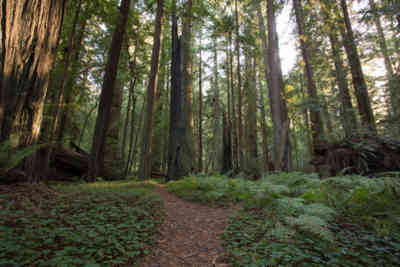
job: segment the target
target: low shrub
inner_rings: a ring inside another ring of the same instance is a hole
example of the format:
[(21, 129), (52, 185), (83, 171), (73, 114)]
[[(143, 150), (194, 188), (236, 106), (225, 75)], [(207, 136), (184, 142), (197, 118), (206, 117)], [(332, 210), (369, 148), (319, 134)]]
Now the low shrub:
[(148, 247), (154, 240), (157, 228), (161, 221), (161, 200), (149, 190), (151, 185), (132, 182), (100, 182), (89, 184), (79, 184), (61, 185), (54, 187), (61, 193), (59, 197), (42, 204), (39, 210), (24, 207), (23, 203), (7, 202), (7, 195), (0, 196), (0, 266), (111, 266), (121, 264), (128, 264), (133, 265), (143, 256), (148, 253)]
[(400, 185), (397, 178), (382, 178), (376, 179), (360, 176), (346, 176), (321, 179), (316, 175), (297, 173), (280, 173), (263, 177), (258, 181), (252, 181), (215, 176), (211, 177), (189, 177), (179, 181), (168, 183), (168, 190), (186, 199), (219, 205), (225, 205), (231, 203), (242, 203), (243, 209), (233, 216), (223, 236), (228, 252), (234, 266), (376, 266), (394, 266), (400, 259), (400, 208), (398, 204)]

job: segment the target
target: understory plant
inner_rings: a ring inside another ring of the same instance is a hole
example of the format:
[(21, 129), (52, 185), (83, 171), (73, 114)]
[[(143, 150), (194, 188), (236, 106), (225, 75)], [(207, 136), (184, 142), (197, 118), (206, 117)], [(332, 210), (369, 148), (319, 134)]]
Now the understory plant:
[(30, 205), (15, 201), (10, 201), (7, 195), (0, 195), (0, 266), (98, 266), (135, 265), (141, 257), (148, 253), (148, 247), (154, 241), (156, 230), (161, 221), (161, 201), (159, 197), (153, 194), (149, 185), (131, 182), (100, 182), (89, 184), (82, 184), (60, 185), (56, 187), (61, 196), (48, 201), (35, 208)]
[(231, 262), (235, 266), (382, 266), (392, 266), (400, 262), (400, 205), (399, 207), (400, 184), (398, 178), (372, 178), (360, 176), (346, 176), (321, 179), (316, 175), (300, 173), (280, 173), (266, 176), (257, 181), (251, 181), (217, 176), (211, 177), (190, 177), (168, 184), (168, 190), (187, 199), (216, 204), (225, 204), (232, 202), (241, 203), (243, 208), (232, 217), (223, 236)]

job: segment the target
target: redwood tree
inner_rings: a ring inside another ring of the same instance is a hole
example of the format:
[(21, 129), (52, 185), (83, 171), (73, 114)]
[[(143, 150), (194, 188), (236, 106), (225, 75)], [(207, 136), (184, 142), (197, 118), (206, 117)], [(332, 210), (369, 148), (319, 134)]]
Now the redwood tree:
[(289, 127), (288, 114), (285, 100), (283, 99), (284, 88), (279, 51), (278, 38), (276, 28), (276, 23), (274, 1), (272, 0), (267, 0), (267, 14), (268, 36), (268, 65), (270, 70), (268, 79), (269, 83), (269, 91), (271, 115), (273, 126), (274, 156), (275, 167), (277, 170), (282, 169), (288, 170), (289, 158), (288, 156), (290, 147), (289, 140)]
[[(0, 12), (1, 29), (0, 40), (0, 141), (12, 139), (14, 146), (27, 146), (37, 143), (39, 137), (44, 101), (47, 91), (50, 72), (52, 68), (57, 48), (67, 0), (14, 0), (12, 1), (2, 1)], [(34, 167), (34, 158), (25, 161), (25, 170), (32, 174)]]
[(293, 6), (295, 13), (296, 21), (299, 35), (301, 51), (304, 63), (305, 70), (305, 74), (307, 79), (307, 86), (308, 94), (312, 108), (310, 108), (311, 127), (313, 142), (313, 148), (314, 152), (319, 145), (321, 145), (323, 133), (323, 126), (320, 111), (316, 85), (315, 84), (313, 70), (310, 61), (310, 57), (309, 48), (310, 44), (304, 30), (304, 19), (303, 12), (301, 4), (301, 0), (293, 0)]
[(126, 26), (129, 14), (130, 0), (122, 0), (120, 8), (120, 18), (118, 24), (117, 24), (113, 34), (111, 46), (108, 55), (108, 61), (106, 66), (102, 89), (101, 92), (97, 118), (89, 162), (89, 172), (88, 174), (89, 180), (94, 181), (96, 177), (104, 175), (104, 162), (105, 140), (105, 136), (109, 126), (110, 121), (113, 95), (114, 95), (114, 87), (117, 74), (117, 70)]
[(359, 112), (362, 126), (370, 133), (375, 134), (377, 133), (375, 120), (371, 105), (367, 86), (362, 69), (360, 58), (358, 53), (354, 35), (348, 11), (347, 5), (345, 0), (340, 0), (340, 5), (342, 9), (344, 23), (344, 27), (345, 28), (341, 27), (341, 32), (344, 40), (344, 44), (351, 71), (353, 83), (355, 90), (358, 107)]
[(149, 83), (147, 90), (146, 107), (144, 124), (142, 146), (142, 155), (139, 172), (140, 179), (146, 179), (150, 178), (151, 174), (152, 158), (152, 129), (154, 106), (154, 98), (157, 87), (156, 89), (158, 74), (158, 68), (160, 49), (163, 16), (163, 12), (164, 0), (157, 0), (157, 9), (156, 22), (154, 34), (153, 39), (153, 46), (151, 64), (150, 78)]

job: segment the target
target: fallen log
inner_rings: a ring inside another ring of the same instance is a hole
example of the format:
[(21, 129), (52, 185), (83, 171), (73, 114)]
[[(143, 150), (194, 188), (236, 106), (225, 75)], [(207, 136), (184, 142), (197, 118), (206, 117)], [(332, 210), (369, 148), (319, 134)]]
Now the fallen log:
[[(51, 163), (51, 167), (53, 170), (53, 176), (58, 174), (64, 179), (76, 177), (86, 177), (88, 172), (89, 160), (89, 154), (80, 149), (79, 148), (79, 152), (69, 149), (63, 147), (59, 147), (55, 149), (54, 156)], [(116, 170), (105, 164), (104, 177), (102, 178), (109, 179), (115, 179), (120, 178), (120, 171)]]
[(388, 172), (396, 172), (400, 171), (400, 142), (387, 137), (381, 137), (369, 135), (365, 135), (363, 136), (354, 136), (334, 143), (322, 145), (317, 149), (316, 154), (311, 162), (315, 167), (318, 173), (322, 176), (332, 176), (350, 174), (373, 175), (377, 173)]

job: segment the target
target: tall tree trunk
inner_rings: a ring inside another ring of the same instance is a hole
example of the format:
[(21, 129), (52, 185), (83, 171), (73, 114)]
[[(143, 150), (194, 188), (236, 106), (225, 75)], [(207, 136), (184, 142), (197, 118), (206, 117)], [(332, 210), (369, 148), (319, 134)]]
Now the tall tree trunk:
[(179, 179), (181, 177), (189, 173), (190, 169), (187, 168), (184, 160), (182, 160), (183, 155), (182, 151), (182, 147), (186, 143), (182, 140), (185, 138), (185, 131), (186, 131), (183, 114), (183, 96), (181, 90), (181, 71), (180, 66), (181, 62), (180, 49), (180, 41), (178, 36), (178, 32), (175, 2), (174, 0), (173, 7), (171, 34), (172, 41), (171, 44), (172, 55), (171, 70), (171, 86), (170, 109), (170, 132), (169, 136), (168, 167), (167, 180)]
[(237, 132), (238, 128), (237, 123), (237, 119), (235, 106), (235, 95), (233, 73), (233, 61), (232, 40), (232, 32), (229, 32), (229, 59), (230, 71), (231, 93), (232, 123), (232, 146), (233, 164), (233, 168), (235, 173), (239, 168), (238, 151), (238, 141)]
[(129, 139), (128, 152), (127, 158), (125, 162), (125, 169), (124, 176), (126, 177), (128, 174), (133, 152), (132, 153), (134, 141), (135, 126), (136, 112), (136, 106), (135, 87), (137, 79), (136, 71), (137, 53), (138, 47), (136, 42), (135, 51), (133, 56), (133, 60), (130, 60), (129, 64), (129, 68), (131, 80), (130, 82), (129, 93), (132, 97), (131, 122), (130, 120), (130, 124), (131, 123)]
[(198, 156), (198, 171), (202, 173), (203, 167), (203, 158), (202, 160), (203, 154), (203, 137), (202, 139), (203, 133), (203, 127), (202, 123), (203, 117), (203, 107), (202, 76), (202, 46), (202, 41), (201, 43), (202, 35), (202, 29), (200, 29), (200, 33), (199, 42), (200, 42), (199, 49), (199, 101), (199, 105), (198, 126), (199, 143)]
[[(272, 0), (267, 0), (268, 43), (268, 62), (270, 73), (268, 81), (270, 82), (269, 87), (269, 91), (271, 115), (273, 126), (274, 154), (274, 164), (276, 170), (288, 170), (289, 166), (289, 153), (290, 149), (289, 134), (287, 134), (285, 139), (283, 133), (289, 132), (288, 111), (287, 113), (286, 103), (283, 97), (284, 91), (284, 86), (281, 67), (281, 64), (279, 56), (279, 51), (278, 38), (276, 30), (276, 23), (274, 1)], [(284, 155), (280, 155), (282, 150)], [(283, 128), (287, 127), (287, 129)]]
[(373, 134), (377, 134), (377, 132), (375, 120), (371, 105), (367, 87), (362, 69), (360, 60), (357, 49), (350, 19), (348, 12), (347, 5), (345, 0), (340, 0), (340, 4), (342, 9), (345, 28), (345, 30), (341, 26), (341, 32), (344, 40), (344, 44), (348, 59), (351, 70), (353, 83), (355, 89), (357, 102), (362, 125), (369, 133)]
[[(262, 43), (263, 64), (264, 68), (263, 67), (265, 78), (267, 81), (268, 86), (271, 86), (270, 76), (268, 68), (269, 63), (268, 62), (268, 46), (265, 26), (264, 19), (262, 12), (261, 6), (259, 1), (256, 1), (256, 6), (260, 32)], [(259, 87), (260, 92), (261, 114), (262, 139), (263, 145), (263, 167), (265, 172), (269, 170), (269, 162), (268, 147), (267, 134), (266, 113), (264, 103), (264, 91), (261, 85), (261, 79), (259, 79), (260, 83), (260, 89)]]
[(322, 3), (322, 13), (324, 20), (325, 24), (328, 25), (328, 29), (327, 29), (332, 52), (332, 56), (334, 63), (335, 69), (334, 73), (339, 91), (339, 97), (341, 105), (340, 108), (341, 121), (346, 137), (351, 136), (358, 128), (358, 124), (353, 106), (351, 100), (350, 92), (346, 76), (346, 69), (344, 65), (342, 55), (341, 46), (338, 39), (338, 22), (336, 18), (332, 15), (332, 7), (336, 4), (332, 5), (332, 1), (324, 0)]
[(237, 149), (238, 147), (239, 164), (239, 168), (243, 168), (244, 164), (243, 145), (243, 134), (242, 111), (242, 84), (241, 75), (240, 52), (240, 48), (239, 21), (238, 0), (235, 0), (235, 18), (236, 22), (235, 26), (236, 40), (235, 38), (236, 44), (237, 69), (237, 73), (238, 85), (237, 87), (238, 91), (238, 119), (237, 123), (238, 131), (238, 144)]
[(117, 179), (123, 177), (123, 165), (121, 157), (120, 131), (121, 123), (121, 114), (122, 100), (123, 90), (121, 82), (117, 80), (114, 85), (114, 92), (113, 94), (110, 118), (110, 123), (107, 130), (105, 139), (104, 158), (105, 163), (112, 172), (115, 177), (108, 177), (112, 179)]
[(167, 43), (166, 41), (168, 37), (164, 31), (161, 46), (159, 68), (159, 76), (157, 88), (157, 93), (155, 97), (154, 103), (156, 111), (153, 116), (154, 116), (153, 124), (153, 128), (152, 163), (152, 172), (160, 173), (162, 172), (162, 168), (164, 145), (164, 139), (165, 131), (168, 131), (168, 125), (167, 120), (168, 114), (165, 110), (168, 103), (168, 98), (165, 87), (168, 83), (166, 79), (167, 68), (168, 64), (169, 56), (167, 50)]
[[(222, 123), (226, 125), (223, 125), (224, 137), (227, 143), (224, 143), (223, 153), (224, 157), (223, 163), (224, 161), (223, 173), (226, 173), (225, 167), (230, 167), (229, 171), (231, 172), (233, 168), (232, 155), (232, 119), (231, 90), (232, 92), (230, 77), (231, 77), (230, 70), (230, 58), (229, 60), (230, 53), (230, 49), (228, 40), (226, 40), (225, 47), (225, 63), (226, 84), (227, 82), (226, 90), (226, 94), (227, 112), (226, 121)], [(230, 155), (227, 154), (227, 149), (224, 145), (229, 145), (229, 149)], [(230, 161), (229, 165), (225, 164)], [(227, 134), (230, 136), (225, 136)]]
[[(126, 145), (128, 137), (128, 131), (130, 119), (133, 96), (131, 88), (132, 87), (134, 78), (132, 77), (131, 76), (128, 94), (128, 102), (126, 108), (126, 114), (124, 123), (123, 128), (122, 141), (121, 158), (122, 162), (126, 165)], [(134, 57), (133, 61), (137, 60), (136, 59), (137, 52), (137, 48), (135, 48)], [(127, 47), (126, 45), (128, 56), (129, 54), (129, 46), (127, 43)], [(133, 62), (129, 61), (129, 65), (133, 64)], [(126, 175), (127, 174), (123, 175), (126, 176)]]
[(256, 62), (255, 58), (249, 50), (246, 54), (246, 79), (244, 88), (246, 92), (247, 108), (246, 116), (247, 121), (246, 126), (246, 166), (245, 170), (251, 177), (255, 178), (259, 177), (260, 173), (259, 168), (257, 143), (258, 139), (257, 134), (257, 110), (256, 87), (256, 73), (255, 68)]
[(223, 136), (222, 140), (223, 146), (223, 156), (222, 173), (229, 173), (232, 169), (232, 165), (231, 136), (231, 128), (225, 112), (223, 112)]
[(261, 78), (259, 78), (259, 87), (258, 85), (259, 90), (259, 94), (260, 100), (259, 98), (261, 117), (261, 126), (262, 140), (263, 160), (263, 168), (264, 172), (270, 171), (269, 170), (269, 161), (268, 140), (267, 128), (266, 117), (265, 103), (264, 100), (265, 99), (264, 92), (261, 82)]
[(310, 39), (305, 35), (304, 26), (304, 18), (300, 0), (293, 0), (293, 6), (295, 13), (299, 36), (301, 49), (303, 60), (305, 64), (305, 69), (307, 81), (307, 87), (309, 99), (311, 106), (310, 111), (311, 123), (311, 127), (313, 146), (313, 153), (315, 153), (318, 147), (322, 145), (323, 133), (323, 125), (320, 112), (320, 104), (318, 98), (316, 86), (315, 84), (313, 71), (311, 65), (309, 61), (309, 42), (305, 40)]
[(186, 0), (186, 2), (184, 5), (184, 10), (182, 26), (181, 49), (182, 63), (181, 61), (182, 67), (181, 65), (182, 70), (181, 87), (184, 98), (184, 104), (183, 102), (184, 110), (184, 117), (186, 129), (185, 134), (185, 144), (182, 148), (181, 154), (183, 152), (186, 164), (190, 171), (194, 171), (194, 158), (195, 152), (194, 145), (193, 130), (194, 126), (192, 104), (193, 106), (192, 69), (192, 19), (193, 13), (192, 4), (192, 0)]
[[(392, 63), (390, 58), (388, 49), (380, 18), (377, 12), (377, 8), (376, 4), (374, 0), (369, 0), (370, 6), (373, 12), (373, 16), (378, 35), (377, 36), (378, 43), (383, 57), (386, 70), (386, 74), (388, 82), (388, 87), (389, 91), (391, 112), (393, 117), (397, 118), (400, 114), (400, 102), (399, 83), (395, 81), (394, 76), (394, 72)], [(400, 18), (400, 14), (398, 17)]]
[(218, 63), (217, 42), (217, 38), (215, 37), (213, 38), (214, 48), (214, 81), (213, 88), (214, 86), (213, 103), (213, 145), (214, 153), (213, 170), (217, 172), (221, 172), (223, 167), (223, 144), (222, 139), (223, 135), (221, 121), (222, 123), (221, 117), (222, 118), (221, 114), (219, 90), (218, 79), (219, 79), (218, 74)]
[[(1, 25), (0, 46), (0, 141), (11, 139), (14, 146), (29, 146), (37, 143), (39, 136), (42, 118), (44, 101), (47, 91), (50, 72), (52, 68), (60, 35), (64, 14), (66, 0), (35, 0), (29, 1), (16, 0), (12, 1), (2, 1), (2, 10), (0, 16)], [(25, 161), (24, 169), (32, 178), (35, 167), (35, 155)]]
[(90, 156), (89, 165), (89, 171), (88, 176), (90, 181), (94, 181), (96, 177), (103, 176), (104, 172), (104, 159), (105, 137), (109, 126), (111, 113), (113, 95), (114, 93), (114, 88), (117, 72), (121, 49), (130, 7), (130, 0), (122, 0), (120, 8), (120, 19), (114, 31), (105, 72), (103, 84), (101, 92), (98, 113)]
[(136, 166), (137, 147), (138, 141), (142, 128), (144, 118), (144, 114), (146, 103), (146, 99), (144, 95), (143, 100), (143, 101), (141, 109), (139, 116), (139, 122), (138, 120), (137, 125), (138, 123), (136, 133), (134, 140), (134, 142), (132, 148), (132, 153), (131, 158), (128, 162), (128, 172), (133, 168), (131, 167), (135, 168)]
[(337, 83), (339, 90), (339, 96), (341, 104), (341, 119), (344, 130), (347, 137), (351, 136), (358, 128), (358, 124), (355, 113), (353, 105), (351, 101), (351, 97), (347, 79), (346, 76), (346, 71), (341, 54), (340, 48), (336, 32), (334, 34), (333, 31), (330, 35), (330, 40), (334, 62), (335, 68), (335, 74)]
[(147, 90), (146, 104), (146, 108), (144, 124), (143, 132), (142, 149), (142, 155), (139, 172), (139, 177), (142, 179), (148, 179), (151, 177), (152, 157), (152, 126), (153, 122), (154, 102), (154, 96), (156, 93), (157, 87), (156, 89), (158, 74), (158, 68), (160, 48), (163, 14), (163, 10), (164, 0), (157, 0), (157, 10), (155, 30), (153, 40), (153, 47), (151, 63), (151, 68), (149, 84)]

